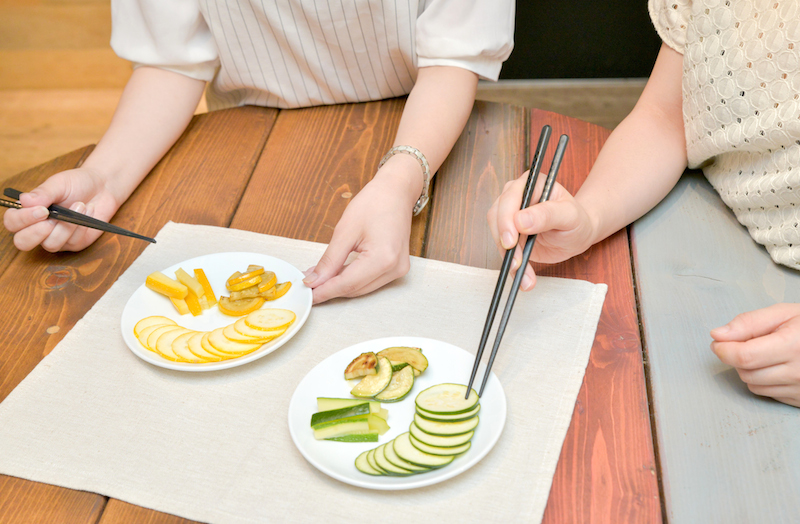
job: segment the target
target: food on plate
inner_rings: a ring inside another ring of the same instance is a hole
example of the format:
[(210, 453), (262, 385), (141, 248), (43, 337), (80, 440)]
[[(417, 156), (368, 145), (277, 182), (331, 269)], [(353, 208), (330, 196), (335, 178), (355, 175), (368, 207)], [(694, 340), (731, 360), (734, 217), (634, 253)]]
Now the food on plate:
[(202, 268), (195, 268), (194, 273), (195, 277), (202, 287), (204, 291), (203, 297), (205, 297), (207, 304), (207, 309), (216, 304), (217, 302), (214, 292), (206, 275)]
[[(134, 327), (134, 335), (144, 347), (168, 360), (179, 362), (194, 363), (216, 362), (239, 357), (257, 350), (264, 344), (284, 334), (296, 317), (293, 311), (285, 310), (275, 310), (271, 318), (280, 318), (289, 321), (282, 321), (280, 327), (268, 330), (251, 328), (246, 322), (249, 315), (231, 324), (208, 332), (194, 331), (178, 325), (175, 321), (163, 316), (150, 316), (139, 321)], [(251, 321), (256, 324), (264, 322), (265, 315), (261, 313)], [(259, 310), (251, 314), (268, 310)]]
[(429, 363), (420, 348), (404, 347), (390, 347), (375, 354), (371, 352), (362, 354), (357, 357), (349, 364), (344, 373), (346, 379), (363, 378), (351, 391), (351, 395), (362, 398), (374, 398), (383, 402), (398, 402), (407, 396), (413, 387), (414, 379), (427, 369)]
[(428, 388), (416, 396), (414, 421), (409, 425), (409, 431), (401, 434), (393, 440), (375, 448), (362, 453), (355, 459), (355, 466), (359, 471), (371, 475), (406, 476), (431, 471), (448, 465), (470, 448), (472, 438), (479, 422), (478, 414), (480, 407), (478, 395), (473, 389), (466, 399), (467, 386), (456, 384), (441, 384)]
[[(379, 437), (390, 429), (387, 423), (388, 411), (382, 408), (379, 402), (352, 399), (318, 398), (318, 412), (312, 414), (310, 425), (317, 440), (332, 440), (344, 442), (377, 442)], [(322, 406), (331, 409), (321, 409)]]
[(368, 353), (363, 353), (354, 359), (346, 368), (344, 374), (344, 378), (348, 380), (353, 379), (360, 378), (364, 376), (377, 374), (377, 367), (378, 361), (374, 352), (366, 352)]
[(188, 293), (188, 288), (183, 284), (166, 276), (162, 273), (157, 271), (150, 274), (146, 279), (145, 286), (160, 294), (177, 299), (184, 299)]
[(218, 302), (218, 310), (224, 314), (231, 316), (242, 316), (252, 312), (260, 308), (264, 304), (265, 299), (261, 297), (254, 297), (249, 299), (237, 300), (231, 300), (229, 297), (221, 296)]
[(285, 328), (295, 321), (296, 317), (294, 311), (283, 309), (262, 309), (253, 312), (245, 318), (245, 324), (254, 329), (262, 331), (270, 331)]
[(378, 352), (378, 356), (388, 358), (396, 370), (408, 365), (414, 369), (415, 376), (418, 376), (427, 369), (428, 365), (427, 359), (423, 354), (420, 348), (406, 347), (390, 347)]
[(276, 274), (257, 265), (249, 265), (244, 273), (236, 271), (226, 280), (226, 287), (229, 292), (229, 296), (221, 296), (219, 300), (219, 307), (223, 313), (233, 316), (242, 316), (260, 307), (263, 302), (275, 300), (286, 294), (291, 286), (291, 282), (278, 283)]

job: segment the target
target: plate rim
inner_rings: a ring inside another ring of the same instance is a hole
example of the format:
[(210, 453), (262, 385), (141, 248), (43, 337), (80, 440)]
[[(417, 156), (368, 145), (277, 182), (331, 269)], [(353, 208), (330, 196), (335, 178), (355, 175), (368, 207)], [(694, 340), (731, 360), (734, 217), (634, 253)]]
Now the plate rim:
[[(194, 372), (206, 372), (223, 370), (244, 365), (261, 358), (275, 351), (292, 339), (308, 319), (313, 305), (313, 297), (311, 289), (305, 286), (291, 286), (308, 297), (302, 304), (307, 304), (302, 315), (298, 315), (296, 320), (291, 327), (292, 331), (284, 339), (283, 335), (272, 347), (268, 344), (252, 353), (236, 358), (217, 362), (199, 363), (186, 363), (169, 361), (147, 349), (135, 338), (136, 347), (132, 347), (133, 340), (127, 334), (126, 323), (126, 315), (133, 300), (146, 286), (143, 282), (131, 294), (126, 302), (120, 317), (120, 323), (121, 335), (125, 344), (132, 353), (145, 362), (162, 368), (179, 371)], [(207, 253), (188, 258), (171, 265), (154, 270), (163, 272), (180, 267), (195, 260), (211, 257), (250, 257), (266, 258), (279, 261), (297, 272), (297, 277), (303, 279), (303, 274), (296, 266), (281, 258), (263, 253), (240, 251)]]
[[(460, 347), (448, 342), (432, 338), (408, 335), (383, 337), (359, 342), (335, 352), (319, 362), (303, 376), (291, 397), (287, 417), (287, 423), (293, 443), (305, 460), (317, 470), (338, 481), (357, 487), (382, 491), (396, 491), (420, 488), (444, 482), (467, 471), (480, 462), (494, 448), (503, 432), (507, 419), (507, 398), (498, 377), (492, 372), (486, 385), (498, 388), (498, 400), (501, 413), (499, 426), (484, 448), (469, 460), (439, 476), (412, 475), (404, 477), (374, 477), (364, 474), (364, 481), (355, 480), (331, 470), (328, 466), (322, 465), (301, 446), (292, 421), (292, 414), (299, 409), (295, 404), (299, 403), (298, 392), (310, 374), (329, 361), (348, 351), (358, 351), (359, 346), (373, 344), (385, 344), (400, 340), (408, 341), (412, 340), (443, 345), (462, 352), (473, 360), (475, 356)], [(389, 482), (380, 484), (369, 482), (373, 478), (390, 479)], [(380, 443), (369, 443), (378, 446)]]

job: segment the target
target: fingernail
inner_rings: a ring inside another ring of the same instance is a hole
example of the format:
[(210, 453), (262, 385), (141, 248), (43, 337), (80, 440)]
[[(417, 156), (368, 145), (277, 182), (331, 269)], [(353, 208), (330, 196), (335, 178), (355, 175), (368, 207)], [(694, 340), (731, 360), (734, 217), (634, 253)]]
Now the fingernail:
[(93, 217), (94, 215), (94, 204), (91, 203), (86, 206), (86, 209), (84, 213), (85, 214), (90, 217)]
[(512, 271), (517, 269), (518, 268), (520, 264), (520, 260), (516, 257), (515, 256), (512, 260), (511, 269)]
[(509, 232), (504, 232), (501, 239), (501, 243), (504, 249), (508, 250), (514, 247), (514, 239), (513, 235)]
[(81, 202), (76, 202), (69, 208), (73, 211), (79, 212), (81, 213), (85, 210), (85, 205)]
[(41, 219), (45, 218), (50, 215), (48, 209), (42, 206), (39, 206), (34, 208), (32, 212), (32, 216), (36, 219)]
[(729, 325), (725, 325), (711, 330), (711, 333), (720, 335), (729, 332), (731, 328), (730, 327)]
[(303, 279), (304, 284), (309, 285), (313, 284), (318, 278), (320, 276), (314, 272), (312, 272)]
[(531, 289), (533, 282), (531, 278), (526, 274), (523, 278), (521, 282), (522, 289), (526, 291)]
[(533, 223), (532, 219), (528, 214), (523, 212), (517, 216), (517, 220), (520, 226), (525, 229), (532, 227)]

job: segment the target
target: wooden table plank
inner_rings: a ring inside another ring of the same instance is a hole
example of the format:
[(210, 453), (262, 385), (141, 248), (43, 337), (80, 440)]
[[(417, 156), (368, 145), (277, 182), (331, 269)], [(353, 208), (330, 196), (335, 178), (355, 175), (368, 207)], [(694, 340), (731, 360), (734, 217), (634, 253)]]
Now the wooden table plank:
[(800, 522), (800, 440), (800, 418), (797, 408), (751, 394), (734, 369), (720, 362), (710, 349), (710, 330), (728, 323), (738, 314), (782, 302), (800, 302), (800, 272), (774, 263), (764, 248), (754, 242), (699, 170), (686, 172), (664, 201), (632, 226), (632, 241), (645, 345), (647, 349), (655, 424), (658, 438), (666, 515), (673, 522)]
[[(168, 220), (225, 226), (229, 224), (277, 116), (277, 110), (247, 107), (196, 116), (176, 146), (172, 148), (111, 221), (122, 227), (153, 237)], [(16, 327), (0, 341), (0, 401), (5, 398), (108, 289), (147, 246), (144, 242), (115, 235), (105, 235), (83, 252), (52, 254), (40, 250), (16, 255), (0, 278), (0, 288), (5, 291), (0, 299), (4, 324)], [(26, 495), (35, 496), (38, 487), (20, 489), (20, 496), (9, 501), (4, 493), (0, 499), (12, 506), (22, 521), (37, 521), (33, 516), (39, 507)], [(63, 159), (58, 159), (37, 171), (43, 178), (63, 169)]]
[[(382, 157), (392, 144), (405, 102), (405, 97), (374, 102), (287, 110), (281, 112), (230, 227), (298, 239), (328, 243), (335, 227), (349, 202), (372, 178)], [(427, 214), (424, 210), (412, 223), (411, 254), (421, 254)]]
[[(638, 327), (626, 233), (622, 231), (580, 256), (556, 265), (536, 267), (537, 274), (577, 278), (609, 284), (609, 288), (587, 370), (570, 427), (564, 443), (544, 518), (544, 522), (659, 522), (661, 514)], [(524, 160), (500, 169), (486, 160), (472, 158), (467, 154), (454, 156), (451, 161), (462, 166), (447, 166), (463, 176), (441, 177), (435, 202), (427, 250), (428, 257), (499, 270), (501, 259), (485, 225), (486, 212), (507, 181), (522, 175)], [(560, 133), (570, 134), (571, 144), (560, 170), (559, 181), (573, 193), (580, 186), (610, 132), (600, 127), (545, 111), (531, 110), (529, 151), (534, 151), (540, 128), (545, 124), (553, 126), (553, 135), (546, 158), (545, 171), (549, 166)], [(480, 132), (480, 125), (472, 123), (471, 132), (478, 132), (481, 140), (494, 140), (495, 149), (512, 147), (514, 129), (497, 129), (506, 118), (483, 122), (486, 131)], [(522, 130), (516, 130), (517, 136), (525, 136)]]
[(34, 482), (0, 474), (0, 523), (56, 523), (93, 524), (97, 522), (106, 504), (106, 497), (97, 494)]

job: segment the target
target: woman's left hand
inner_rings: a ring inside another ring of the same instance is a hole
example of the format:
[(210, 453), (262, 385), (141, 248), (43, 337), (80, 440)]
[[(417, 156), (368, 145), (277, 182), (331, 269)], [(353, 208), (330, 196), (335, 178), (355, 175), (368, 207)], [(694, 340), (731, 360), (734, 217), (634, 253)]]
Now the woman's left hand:
[(711, 331), (712, 341), (711, 348), (721, 361), (735, 367), (740, 377), (754, 394), (772, 397), (779, 401), (800, 408), (800, 304), (783, 303), (739, 315), (726, 325)]

